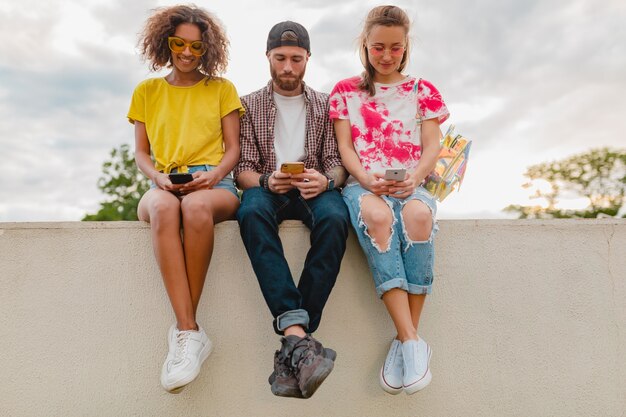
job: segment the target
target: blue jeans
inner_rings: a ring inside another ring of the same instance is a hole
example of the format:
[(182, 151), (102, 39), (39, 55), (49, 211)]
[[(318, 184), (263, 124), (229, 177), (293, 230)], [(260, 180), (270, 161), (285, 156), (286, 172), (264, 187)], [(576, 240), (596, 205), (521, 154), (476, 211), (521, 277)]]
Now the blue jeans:
[[(237, 213), (241, 236), (266, 302), (274, 318), (274, 331), (282, 335), (285, 328), (294, 325), (302, 325), (307, 332), (312, 333), (318, 328), (324, 307), (337, 278), (342, 258), (345, 251), (349, 225), (349, 215), (339, 191), (326, 191), (312, 199), (304, 200), (297, 189), (284, 194), (275, 194), (258, 186), (244, 191), (241, 205)], [(296, 286), (284, 255), (283, 247), (278, 232), (280, 223), (285, 219), (301, 220), (310, 230), (310, 245), (298, 286)]]
[[(434, 254), (433, 238), (438, 228), (436, 221), (436, 202), (433, 196), (422, 187), (418, 187), (407, 199), (400, 199), (389, 196), (381, 196), (391, 210), (393, 215), (392, 229), (388, 248), (384, 251), (376, 244), (367, 232), (367, 226), (362, 219), (361, 212), (361, 203), (364, 196), (373, 194), (357, 184), (351, 184), (343, 189), (343, 197), (348, 207), (352, 224), (366, 257), (373, 276), (378, 296), (382, 297), (385, 292), (395, 288), (400, 288), (411, 294), (429, 294), (432, 290)], [(411, 241), (406, 230), (402, 213), (402, 207), (411, 200), (419, 200), (428, 206), (432, 215), (432, 230), (428, 240), (424, 241)]]

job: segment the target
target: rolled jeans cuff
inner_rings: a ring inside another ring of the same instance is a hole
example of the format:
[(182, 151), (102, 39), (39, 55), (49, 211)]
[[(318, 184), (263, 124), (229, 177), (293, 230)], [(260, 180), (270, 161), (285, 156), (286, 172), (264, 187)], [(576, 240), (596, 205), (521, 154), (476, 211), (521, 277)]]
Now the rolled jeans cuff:
[(276, 333), (283, 335), (285, 329), (291, 326), (296, 325), (300, 325), (307, 331), (309, 323), (309, 316), (307, 311), (303, 309), (299, 309), (295, 310), (291, 310), (283, 313), (274, 319), (274, 326)]

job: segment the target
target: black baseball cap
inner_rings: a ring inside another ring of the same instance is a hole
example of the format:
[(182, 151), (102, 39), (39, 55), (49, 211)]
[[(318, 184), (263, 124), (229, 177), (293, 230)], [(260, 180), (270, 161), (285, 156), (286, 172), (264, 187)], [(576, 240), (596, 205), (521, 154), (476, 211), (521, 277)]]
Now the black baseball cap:
[[(282, 46), (297, 46), (306, 49), (310, 54), (310, 44), (308, 32), (301, 24), (291, 21), (284, 21), (273, 26), (269, 33), (267, 41), (267, 48), (266, 53), (275, 48)], [(281, 40), (282, 34), (287, 31), (291, 31), (295, 33), (297, 40), (291, 41)]]

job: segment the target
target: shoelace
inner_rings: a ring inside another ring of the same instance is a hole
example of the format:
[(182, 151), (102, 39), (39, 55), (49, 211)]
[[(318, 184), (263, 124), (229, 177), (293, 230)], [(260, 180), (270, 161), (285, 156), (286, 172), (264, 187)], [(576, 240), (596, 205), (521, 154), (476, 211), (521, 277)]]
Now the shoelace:
[(296, 344), (293, 350), (292, 355), (291, 361), (294, 369), (298, 369), (301, 363), (305, 364), (309, 364), (314, 360), (315, 356), (315, 345), (313, 341), (303, 338)]
[(177, 340), (176, 341), (176, 347), (175, 356), (173, 360), (174, 363), (178, 363), (184, 360), (186, 356), (187, 352), (188, 340), (190, 336), (190, 333), (186, 331), (180, 331), (176, 336)]
[(393, 359), (397, 358), (398, 353), (397, 352), (400, 346), (398, 343), (394, 343), (393, 350), (390, 355), (389, 354), (385, 365), (385, 371), (387, 371), (393, 364)]

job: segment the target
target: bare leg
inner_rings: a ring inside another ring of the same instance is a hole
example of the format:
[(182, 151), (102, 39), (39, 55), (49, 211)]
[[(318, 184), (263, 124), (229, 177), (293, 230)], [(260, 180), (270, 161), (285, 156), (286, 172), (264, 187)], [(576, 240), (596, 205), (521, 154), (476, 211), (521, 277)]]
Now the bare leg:
[(189, 289), (195, 326), (195, 317), (213, 251), (214, 241), (214, 225), (228, 219), (233, 219), (240, 202), (231, 192), (221, 189), (196, 191), (182, 198), (181, 206), (183, 227), (185, 262)]
[[(402, 212), (404, 223), (409, 239), (413, 241), (427, 241), (430, 237), (432, 226), (432, 216), (429, 208), (422, 201), (413, 200), (405, 205)], [(425, 294), (416, 295), (414, 294), (409, 294), (409, 305), (413, 324), (417, 332), (420, 318), (426, 298)]]
[[(393, 216), (391, 210), (384, 200), (375, 196), (367, 195), (363, 197), (361, 207), (361, 214), (363, 221), (367, 227), (368, 233), (377, 245), (380, 251), (384, 251), (388, 249), (392, 230)], [(416, 333), (413, 325), (408, 295), (405, 290), (395, 288), (385, 292), (382, 297), (384, 303), (397, 330), (397, 338), (403, 342), (409, 339), (416, 339)]]
[(306, 336), (306, 332), (305, 332), (303, 327), (299, 325), (288, 326), (284, 331), (284, 335), (286, 336), (295, 335), (301, 338), (305, 337)]
[(403, 342), (410, 339), (417, 339), (416, 331), (413, 325), (409, 301), (408, 293), (401, 289), (395, 288), (386, 292), (382, 297), (384, 303), (393, 321), (397, 331), (397, 339)]
[(417, 333), (419, 326), (419, 322), (422, 310), (426, 299), (426, 295), (424, 294), (417, 295), (413, 294), (408, 294), (409, 302), (409, 306), (411, 314), (412, 322), (415, 329)]
[(150, 223), (154, 253), (162, 275), (165, 287), (177, 320), (178, 328), (182, 330), (195, 329), (196, 325), (187, 277), (182, 242), (180, 232), (180, 202), (177, 197), (169, 192), (158, 189), (152, 189), (145, 193), (138, 206), (138, 215), (139, 219)]

